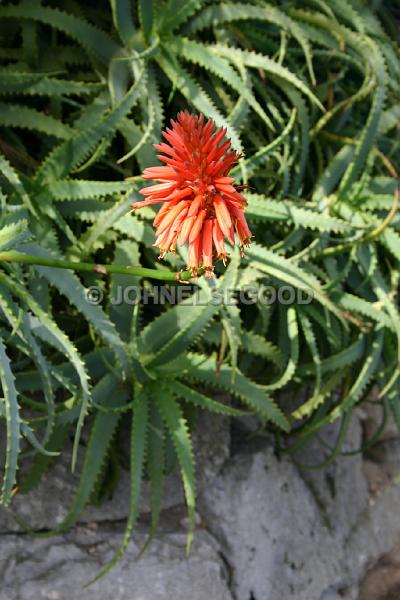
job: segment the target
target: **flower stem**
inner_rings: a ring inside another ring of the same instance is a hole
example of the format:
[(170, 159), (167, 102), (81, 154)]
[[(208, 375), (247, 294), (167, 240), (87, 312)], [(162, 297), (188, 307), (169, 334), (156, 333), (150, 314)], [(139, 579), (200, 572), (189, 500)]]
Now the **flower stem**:
[(108, 265), (92, 263), (78, 262), (33, 256), (10, 250), (0, 252), (0, 262), (10, 262), (69, 269), (76, 271), (92, 272), (101, 274), (101, 275), (113, 273), (142, 277), (166, 281), (187, 281), (193, 277), (191, 269), (179, 272), (161, 271), (154, 269), (139, 267), (127, 267), (116, 265)]

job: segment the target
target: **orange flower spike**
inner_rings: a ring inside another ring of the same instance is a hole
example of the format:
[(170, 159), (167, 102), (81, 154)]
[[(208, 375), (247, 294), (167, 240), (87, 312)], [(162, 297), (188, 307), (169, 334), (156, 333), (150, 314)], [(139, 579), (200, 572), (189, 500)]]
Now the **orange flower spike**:
[(170, 209), (170, 204), (168, 203), (164, 203), (164, 204), (159, 211), (154, 219), (153, 224), (154, 227), (157, 227), (161, 222), (163, 218), (168, 212)]
[(251, 234), (243, 212), (247, 204), (245, 199), (239, 192), (243, 187), (234, 185), (235, 178), (229, 176), (229, 172), (241, 157), (231, 147), (230, 141), (225, 139), (226, 129), (216, 127), (212, 120), (206, 121), (203, 115), (195, 116), (185, 111), (178, 113), (176, 121), (171, 120), (171, 127), (162, 133), (165, 141), (154, 145), (155, 149), (163, 154), (156, 156), (165, 164), (161, 166), (147, 167), (142, 174), (144, 179), (159, 182), (139, 190), (145, 199), (132, 205), (135, 210), (152, 204), (164, 203), (152, 224), (157, 228), (155, 246), (159, 247), (161, 259), (168, 251), (175, 251), (177, 240), (181, 246), (188, 242), (188, 267), (195, 276), (201, 266), (209, 277), (213, 275), (213, 259), (223, 260), (224, 265), (228, 254), (225, 249), (224, 238), (233, 244), (235, 240), (235, 232), (243, 254), (243, 247), (249, 244)]
[(213, 230), (212, 232), (214, 245), (216, 250), (217, 258), (221, 260), (226, 264), (227, 253), (225, 249), (224, 242), (224, 236), (220, 228), (217, 220), (213, 220)]
[(203, 196), (201, 195), (197, 195), (192, 202), (188, 212), (188, 217), (190, 217), (196, 215), (201, 207), (203, 200)]
[(206, 276), (212, 276), (213, 272), (213, 220), (209, 219), (205, 221), (202, 234), (202, 265), (205, 270)]
[(185, 244), (188, 239), (193, 225), (196, 219), (196, 215), (187, 218), (186, 219), (183, 223), (180, 233), (179, 239), (179, 243), (182, 247)]
[(193, 242), (195, 240), (202, 230), (207, 214), (206, 210), (201, 210), (198, 214), (194, 223), (191, 229), (189, 237), (189, 243)]
[(214, 204), (216, 216), (220, 227), (225, 236), (228, 240), (230, 236), (230, 229), (232, 224), (232, 220), (229, 211), (225, 202), (220, 195), (216, 195), (214, 200)]
[(158, 225), (157, 232), (156, 230), (156, 235), (163, 232), (167, 228), (168, 228), (173, 224), (175, 220), (183, 211), (187, 212), (188, 204), (186, 201), (180, 201), (172, 208), (165, 214), (163, 218)]
[(200, 254), (201, 236), (199, 236), (189, 245), (188, 250), (188, 268), (192, 270), (194, 276), (196, 276), (199, 267), (200, 259)]

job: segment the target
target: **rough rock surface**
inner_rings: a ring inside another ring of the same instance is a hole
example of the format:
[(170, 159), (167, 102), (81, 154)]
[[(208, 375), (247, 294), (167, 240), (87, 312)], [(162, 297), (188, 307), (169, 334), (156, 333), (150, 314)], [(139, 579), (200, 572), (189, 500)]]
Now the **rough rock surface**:
[(292, 464), (286, 459), (278, 461), (270, 448), (263, 452), (247, 455), (239, 455), (227, 467), (201, 499), (200, 510), (206, 518), (209, 527), (216, 538), (220, 540), (226, 560), (233, 566), (232, 587), (235, 597), (241, 600), (269, 600), (288, 599), (302, 600), (319, 599), (322, 593), (334, 582), (340, 581), (341, 569), (338, 560), (332, 560), (332, 556), (340, 556), (341, 550), (324, 523), (314, 498)]
[(360, 587), (359, 596), (360, 600), (395, 600), (400, 598), (400, 545), (397, 545), (391, 552), (383, 556), (373, 568), (368, 571), (365, 578)]
[[(44, 477), (38, 486), (28, 494), (16, 496), (10, 508), (0, 507), (0, 532), (19, 532), (21, 528), (13, 515), (17, 516), (25, 523), (35, 530), (51, 529), (60, 524), (67, 515), (75, 495), (78, 483), (78, 478), (70, 473), (70, 457), (67, 453), (64, 458), (56, 463)], [(117, 521), (127, 517), (129, 504), (129, 475), (126, 471), (122, 471), (116, 490), (111, 498), (106, 498), (101, 505), (87, 507), (79, 518), (79, 523), (110, 521)], [(169, 478), (164, 499), (163, 507), (167, 509), (183, 502), (182, 487), (178, 473), (174, 472)], [(148, 501), (144, 497), (143, 508), (145, 513), (148, 509)]]
[(25, 536), (11, 535), (3, 537), (0, 546), (0, 600), (173, 600), (187, 600), (189, 593), (191, 600), (233, 600), (225, 579), (224, 566), (211, 539), (204, 533), (197, 536), (190, 558), (185, 558), (186, 534), (175, 534), (160, 536), (139, 561), (134, 560), (140, 548), (131, 541), (124, 556), (111, 573), (85, 590), (81, 589), (83, 585), (98, 574), (101, 569), (112, 558), (123, 537), (120, 533), (102, 528), (98, 529), (79, 530), (64, 536), (48, 540), (26, 540)]
[[(283, 599), (310, 600), (358, 599), (359, 582), (368, 567), (382, 555), (390, 550), (399, 538), (400, 486), (387, 488), (378, 499), (369, 498), (367, 482), (363, 472), (363, 462), (361, 454), (340, 457), (321, 470), (309, 470), (297, 467), (287, 458), (278, 459), (269, 447), (247, 454), (241, 453), (229, 462), (200, 500), (200, 510), (214, 536), (220, 541), (225, 558), (232, 568), (232, 590), (237, 600), (279, 600)], [(358, 449), (363, 441), (359, 418), (355, 416), (350, 426), (343, 450), (349, 452)], [(295, 459), (304, 464), (317, 464), (326, 459), (325, 451), (314, 442)], [(329, 427), (322, 433), (325, 444), (334, 445), (338, 429), (338, 425)]]
[[(400, 486), (396, 485), (396, 471), (382, 477), (387, 465), (385, 454), (369, 453), (366, 461), (361, 454), (352, 454), (362, 443), (362, 421), (373, 432), (372, 416), (355, 415), (348, 430), (344, 449), (350, 455), (336, 458), (320, 470), (309, 470), (304, 466), (322, 463), (329, 455), (329, 447), (334, 447), (339, 425), (331, 425), (322, 432), (323, 446), (315, 441), (292, 459), (274, 455), (271, 440), (253, 428), (246, 434), (240, 430), (240, 444), (230, 439), (229, 421), (205, 414), (200, 418), (195, 438), (199, 492), (197, 530), (193, 551), (188, 561), (185, 556), (184, 510), (180, 479), (173, 473), (168, 482), (161, 529), (153, 544), (139, 562), (133, 560), (143, 542), (147, 523), (145, 515), (124, 558), (107, 577), (83, 592), (80, 585), (96, 574), (110, 559), (120, 543), (128, 502), (126, 473), (115, 495), (100, 507), (89, 507), (79, 520), (81, 524), (67, 535), (39, 540), (20, 532), (9, 511), (0, 508), (0, 600), (72, 600), (76, 599), (158, 600), (264, 600), (390, 600), (398, 589), (398, 550), (390, 551), (400, 541)], [(76, 485), (67, 460), (50, 471), (38, 489), (26, 496), (15, 499), (14, 509), (35, 527), (46, 529), (59, 523), (68, 511)], [(396, 443), (393, 430), (389, 443)]]
[(299, 453), (295, 456), (301, 476), (307, 484), (331, 533), (332, 534), (343, 538), (347, 537), (355, 526), (361, 514), (368, 509), (368, 486), (362, 469), (363, 458), (361, 453), (351, 454), (358, 451), (362, 444), (362, 431), (360, 421), (355, 414), (350, 422), (342, 449), (343, 454), (348, 452), (322, 468), (306, 468), (322, 465), (330, 456), (334, 447), (339, 431), (339, 423), (337, 422), (324, 428), (321, 434), (324, 444), (315, 439)]
[[(15, 519), (14, 514), (34, 530), (52, 529), (61, 523), (68, 513), (73, 501), (78, 483), (78, 477), (71, 474), (70, 466), (70, 454), (66, 452), (54, 465), (35, 489), (25, 495), (16, 495), (11, 509), (0, 507), (0, 532), (19, 532), (21, 528)], [(196, 459), (198, 488), (209, 485), (229, 455), (229, 420), (205, 412), (199, 414), (198, 421), (193, 440)], [(110, 521), (118, 521), (127, 517), (129, 509), (129, 474), (122, 469), (117, 487), (112, 497), (104, 500), (101, 505), (87, 507), (79, 518), (79, 523)], [(185, 503), (180, 474), (177, 469), (167, 478), (163, 500), (163, 510)], [(147, 513), (149, 509), (148, 492), (144, 485), (142, 512)]]
[[(220, 415), (202, 411), (198, 413), (196, 428), (193, 437), (193, 441), (196, 465), (196, 481), (198, 489), (206, 489), (220, 471), (225, 462), (229, 457), (230, 435), (230, 423), (228, 418)], [(215, 396), (217, 400), (223, 401), (224, 397)]]
[[(400, 540), (400, 487), (396, 485), (385, 490), (377, 500), (371, 502), (370, 509), (362, 514), (356, 526), (349, 537), (345, 542), (345, 546), (349, 573), (348, 577), (350, 590), (357, 590), (358, 584), (368, 568), (373, 566), (382, 556), (390, 551)], [(354, 591), (348, 597), (352, 600), (359, 597)], [(364, 600), (360, 595), (359, 600)]]

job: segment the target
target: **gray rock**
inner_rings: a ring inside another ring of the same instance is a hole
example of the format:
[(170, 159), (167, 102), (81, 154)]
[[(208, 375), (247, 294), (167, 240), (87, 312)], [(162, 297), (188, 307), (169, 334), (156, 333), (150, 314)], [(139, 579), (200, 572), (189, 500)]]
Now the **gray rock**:
[(270, 449), (251, 455), (238, 455), (224, 470), (200, 501), (201, 510), (212, 533), (221, 543), (225, 558), (232, 568), (232, 590), (237, 600), (288, 600), (292, 598), (296, 600), (319, 599), (322, 593), (334, 583), (341, 581), (342, 573), (338, 558), (342, 553), (342, 549), (336, 539), (331, 536), (321, 517), (317, 503), (292, 464), (286, 459), (278, 461)]
[[(315, 440), (297, 456), (295, 465), (286, 457), (280, 460), (274, 455), (269, 439), (252, 432), (253, 443), (236, 444), (236, 455), (229, 459), (230, 425), (228, 420), (206, 413), (199, 413), (194, 440), (199, 495), (197, 523), (209, 530), (213, 537), (202, 530), (196, 533), (193, 551), (188, 561), (185, 557), (186, 536), (181, 531), (186, 518), (179, 472), (172, 473), (167, 482), (161, 532), (140, 562), (133, 561), (143, 541), (144, 516), (125, 557), (107, 577), (81, 593), (81, 584), (97, 574), (112, 556), (121, 540), (118, 521), (125, 518), (128, 512), (129, 490), (128, 474), (124, 471), (114, 496), (98, 507), (88, 507), (80, 517), (80, 527), (69, 534), (41, 541), (20, 533), (10, 511), (0, 508), (0, 544), (0, 600), (70, 600), (79, 599), (185, 600), (190, 596), (191, 600), (291, 600), (358, 600), (359, 584), (368, 569), (395, 545), (400, 535), (400, 487), (389, 483), (379, 488), (379, 496), (369, 496), (365, 473), (366, 463), (359, 454), (340, 457), (320, 470), (308, 470), (296, 463), (314, 464), (323, 462), (327, 455), (326, 446), (334, 447), (339, 424), (327, 426), (320, 434), (325, 446)], [(12, 509), (36, 529), (56, 527), (66, 515), (73, 499), (77, 483), (69, 468), (69, 453), (46, 476), (40, 486), (28, 495), (15, 497)], [(362, 437), (358, 415), (354, 414), (343, 449), (349, 451), (359, 449)], [(145, 489), (143, 511), (148, 511), (147, 493)]]
[(400, 503), (400, 488), (397, 484), (386, 490), (370, 507), (361, 517), (346, 541), (346, 550), (348, 557), (349, 578), (353, 585), (358, 582), (365, 572), (377, 559), (391, 550), (400, 539), (400, 523), (399, 519)]
[[(53, 465), (37, 487), (27, 494), (16, 494), (9, 508), (0, 507), (0, 533), (22, 531), (14, 516), (17, 516), (32, 529), (37, 530), (54, 528), (61, 523), (68, 513), (73, 501), (78, 485), (78, 477), (72, 474), (70, 468), (70, 454), (66, 452), (64, 457)], [(128, 472), (122, 470), (117, 487), (112, 496), (106, 499), (98, 506), (88, 506), (79, 517), (79, 523), (110, 521), (118, 521), (127, 517), (129, 509), (129, 495), (130, 485)], [(163, 509), (167, 509), (184, 502), (181, 482), (179, 474), (175, 470), (166, 481)], [(148, 494), (145, 486), (143, 502), (143, 512), (149, 512)]]
[[(198, 411), (197, 420), (193, 435), (193, 442), (196, 466), (196, 470), (197, 486), (199, 490), (206, 489), (220, 471), (225, 462), (229, 457), (230, 433), (230, 423), (229, 418), (205, 411)], [(216, 400), (223, 401), (223, 397), (214, 396)]]
[[(16, 495), (10, 508), (0, 507), (0, 532), (19, 532), (21, 528), (15, 519), (15, 514), (32, 529), (37, 530), (54, 528), (61, 523), (68, 513), (77, 489), (79, 478), (71, 473), (70, 465), (71, 455), (68, 449), (55, 463), (34, 490), (24, 495)], [(199, 491), (210, 483), (219, 471), (229, 455), (229, 419), (206, 412), (199, 412), (193, 439), (197, 477), (197, 483)], [(112, 497), (107, 498), (98, 506), (88, 506), (79, 517), (79, 523), (125, 520), (129, 511), (129, 496), (130, 492), (129, 473), (121, 469), (120, 479)], [(164, 510), (185, 503), (180, 473), (177, 467), (166, 480), (162, 506)], [(148, 488), (144, 483), (142, 513), (149, 512)]]
[(337, 592), (336, 590), (330, 587), (322, 593), (319, 599), (320, 600), (343, 600), (343, 599), (342, 595)]
[[(358, 599), (358, 586), (366, 571), (381, 555), (389, 551), (400, 538), (400, 523), (398, 518), (400, 503), (400, 486), (389, 487), (379, 498), (371, 500), (363, 470), (363, 460), (361, 454), (339, 457), (326, 467), (315, 471), (296, 467), (286, 458), (279, 461), (269, 448), (251, 454), (239, 454), (229, 462), (207, 491), (200, 497), (200, 510), (209, 529), (220, 542), (226, 559), (232, 570), (232, 589), (237, 599), (272, 600), (309, 600)], [(361, 442), (361, 430), (358, 418), (354, 415), (342, 450), (349, 451), (359, 449)], [(313, 464), (323, 462), (326, 452), (315, 441), (297, 457), (304, 463)], [(320, 432), (324, 442), (333, 448), (338, 430), (335, 424)]]
[(389, 553), (382, 557), (374, 567), (368, 571), (366, 576), (360, 585), (359, 598), (363, 600), (386, 600), (400, 598), (400, 544), (396, 544), (398, 545)]
[[(0, 544), (0, 600), (111, 600), (188, 600), (233, 600), (225, 579), (224, 566), (217, 552), (214, 541), (204, 532), (197, 535), (189, 560), (185, 554), (186, 535), (180, 534), (159, 536), (139, 561), (135, 561), (140, 545), (130, 541), (126, 554), (109, 574), (83, 591), (82, 586), (102, 569), (113, 556), (121, 541), (122, 534), (105, 528), (97, 530), (77, 530), (65, 536), (44, 540), (27, 540), (25, 536), (11, 535), (2, 537)], [(144, 541), (140, 536), (135, 536), (135, 540)]]
[(371, 497), (375, 497), (381, 495), (383, 491), (391, 485), (393, 481), (393, 472), (391, 468), (386, 465), (377, 464), (377, 463), (370, 460), (365, 460), (363, 463), (363, 472), (368, 484), (368, 487)]
[[(324, 428), (319, 434), (320, 441), (316, 438), (294, 457), (300, 473), (313, 495), (328, 527), (333, 534), (340, 537), (346, 537), (354, 527), (360, 517), (368, 508), (368, 485), (362, 469), (363, 461), (362, 454), (341, 455), (326, 467), (317, 469), (306, 469), (307, 465), (319, 465), (327, 459), (335, 445), (340, 427), (340, 421), (336, 422)], [(356, 413), (354, 413), (342, 447), (342, 452), (351, 452), (359, 449), (362, 444), (362, 431), (360, 422)], [(303, 469), (301, 465), (306, 465)]]

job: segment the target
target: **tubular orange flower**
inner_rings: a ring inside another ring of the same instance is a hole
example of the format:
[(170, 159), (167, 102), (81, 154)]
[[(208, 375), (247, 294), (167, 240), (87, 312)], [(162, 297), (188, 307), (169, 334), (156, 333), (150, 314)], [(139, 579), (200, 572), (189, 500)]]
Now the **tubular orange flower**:
[(221, 128), (215, 129), (215, 124), (211, 119), (206, 122), (203, 115), (195, 116), (185, 111), (177, 114), (177, 121), (171, 120), (172, 128), (167, 128), (163, 135), (168, 143), (163, 142), (153, 146), (162, 153), (157, 156), (165, 165), (146, 168), (143, 173), (144, 179), (158, 181), (159, 183), (141, 189), (140, 193), (145, 196), (145, 200), (132, 204), (134, 209), (154, 204), (163, 203), (153, 223), (156, 228), (156, 240), (154, 245), (160, 248), (160, 259), (169, 251), (175, 251), (177, 241), (181, 246), (188, 242), (188, 266), (195, 276), (199, 268), (203, 267), (207, 276), (213, 276), (213, 258), (226, 261), (227, 253), (224, 242), (225, 237), (232, 245), (237, 237), (244, 256), (244, 247), (250, 243), (251, 233), (244, 215), (246, 200), (234, 185), (234, 178), (227, 176), (240, 157), (232, 148), (229, 140), (223, 141), (227, 129)]

